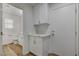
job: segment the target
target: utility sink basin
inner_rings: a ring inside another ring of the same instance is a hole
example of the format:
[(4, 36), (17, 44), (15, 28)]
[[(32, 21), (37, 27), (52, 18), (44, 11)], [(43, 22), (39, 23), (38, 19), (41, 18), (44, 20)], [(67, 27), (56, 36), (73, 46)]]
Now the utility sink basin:
[(36, 24), (34, 25), (36, 34), (45, 34), (48, 28), (49, 24), (47, 23), (43, 23), (39, 24)]

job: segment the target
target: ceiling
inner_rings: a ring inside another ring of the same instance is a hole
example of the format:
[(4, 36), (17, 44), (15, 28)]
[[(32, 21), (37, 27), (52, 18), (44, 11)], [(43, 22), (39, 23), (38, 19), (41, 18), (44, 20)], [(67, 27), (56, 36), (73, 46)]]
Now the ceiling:
[(8, 3), (18, 8), (23, 9), (24, 9), (24, 7), (28, 6), (26, 5), (33, 6), (34, 6), (38, 4), (39, 3)]
[[(18, 8), (23, 9), (28, 5), (30, 6), (34, 6), (40, 3), (8, 3)], [(57, 4), (55, 3), (49, 3), (50, 5), (53, 4)]]

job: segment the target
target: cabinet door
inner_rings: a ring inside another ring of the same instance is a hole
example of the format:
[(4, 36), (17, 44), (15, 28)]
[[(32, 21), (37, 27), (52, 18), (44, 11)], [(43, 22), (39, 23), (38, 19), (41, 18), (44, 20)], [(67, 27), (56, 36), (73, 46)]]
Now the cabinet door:
[(54, 53), (58, 54), (59, 55), (64, 55), (68, 56), (73, 55), (71, 56), (75, 55), (75, 5), (74, 4), (70, 5), (69, 5), (65, 7), (60, 8), (55, 10), (51, 10), (51, 14), (50, 12), (51, 18), (49, 19), (51, 19), (50, 23), (52, 24), (50, 25), (54, 25), (50, 27), (53, 27), (51, 29), (55, 31), (54, 34), (54, 36), (51, 40), (51, 52)]
[(43, 47), (42, 43), (42, 39), (39, 37), (31, 37), (30, 42), (30, 47), (31, 53), (32, 51), (35, 55), (39, 55), (39, 56), (43, 55), (43, 49), (42, 45)]

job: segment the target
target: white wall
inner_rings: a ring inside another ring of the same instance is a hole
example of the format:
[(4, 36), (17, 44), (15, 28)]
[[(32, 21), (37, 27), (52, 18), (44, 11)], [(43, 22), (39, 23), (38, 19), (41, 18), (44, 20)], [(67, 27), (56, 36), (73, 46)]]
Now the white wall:
[(32, 20), (33, 22), (32, 11), (32, 7), (28, 5), (26, 5), (25, 9), (24, 7), (23, 18), (24, 18), (23, 21), (23, 25), (24, 29), (23, 27), (24, 31), (24, 42), (25, 44), (24, 51), (28, 52), (29, 51), (29, 47), (28, 34), (29, 33), (33, 32), (33, 24)]
[(43, 23), (48, 23), (48, 4), (46, 3), (40, 3), (38, 4), (33, 6), (33, 16), (34, 20), (33, 18), (34, 21), (32, 21), (36, 24)]
[[(54, 3), (52, 4), (53, 3), (49, 4), (48, 8), (49, 6), (48, 13), (48, 20), (52, 27), (52, 23), (50, 23), (50, 19), (49, 21), (50, 17), (50, 11), (53, 10), (58, 9), (64, 7), (68, 5), (70, 5), (70, 3)], [(52, 30), (49, 25), (49, 28), (47, 32), (47, 33), (51, 33), (49, 32)]]

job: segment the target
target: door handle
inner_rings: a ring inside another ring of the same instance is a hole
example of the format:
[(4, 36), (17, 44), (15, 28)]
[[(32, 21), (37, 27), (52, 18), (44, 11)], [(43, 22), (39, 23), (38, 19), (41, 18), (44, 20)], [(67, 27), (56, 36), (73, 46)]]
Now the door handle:
[(51, 35), (54, 36), (55, 35), (55, 31), (53, 31), (55, 30), (51, 31)]
[(3, 32), (0, 32), (1, 37), (3, 34)]

